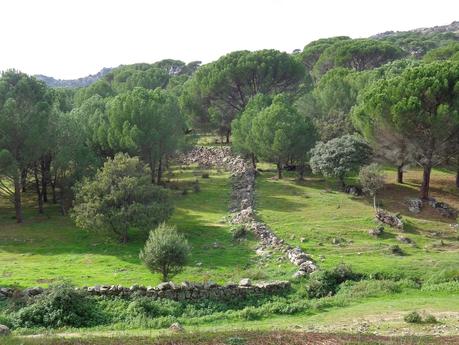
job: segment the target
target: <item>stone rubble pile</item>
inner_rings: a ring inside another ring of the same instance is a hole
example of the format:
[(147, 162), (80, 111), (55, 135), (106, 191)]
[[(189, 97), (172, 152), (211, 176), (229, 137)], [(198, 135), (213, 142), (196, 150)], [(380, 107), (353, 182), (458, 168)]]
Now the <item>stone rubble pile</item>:
[[(124, 287), (120, 285), (98, 285), (90, 287), (83, 287), (78, 289), (90, 295), (103, 296), (129, 296), (133, 294), (145, 296), (155, 299), (170, 299), (179, 301), (190, 300), (213, 299), (224, 299), (245, 298), (251, 296), (256, 296), (276, 294), (280, 294), (286, 292), (290, 289), (290, 283), (287, 281), (277, 281), (252, 284), (249, 279), (242, 279), (239, 284), (232, 284), (220, 285), (210, 282), (203, 284), (184, 282), (178, 286), (171, 282), (162, 283), (155, 287), (134, 285), (130, 287)], [(7, 288), (0, 288), (7, 291), (6, 295), (2, 293), (5, 299), (11, 297), (15, 294), (26, 295), (28, 289), (21, 291), (17, 291)], [(33, 288), (43, 293), (45, 290), (41, 288)]]
[(388, 225), (392, 227), (396, 228), (403, 231), (404, 225), (403, 221), (396, 215), (393, 215), (386, 211), (381, 209), (378, 209), (376, 213), (376, 220), (380, 222)]
[(185, 164), (197, 164), (205, 168), (215, 167), (222, 168), (229, 171), (231, 175), (232, 192), (230, 209), (233, 214), (229, 223), (243, 225), (255, 233), (260, 240), (260, 246), (257, 250), (264, 250), (270, 247), (277, 249), (286, 254), (289, 260), (300, 269), (293, 275), (296, 277), (304, 276), (318, 269), (310, 257), (298, 247), (294, 248), (287, 244), (273, 233), (265, 224), (256, 220), (255, 210), (255, 183), (256, 171), (248, 162), (239, 156), (233, 154), (229, 147), (196, 147), (187, 154), (182, 156), (180, 160)]
[(420, 212), (425, 204), (429, 205), (433, 208), (444, 217), (452, 218), (456, 218), (458, 214), (458, 210), (457, 210), (446, 203), (437, 201), (434, 197), (430, 197), (424, 201), (418, 198), (410, 199), (407, 200), (407, 203), (409, 211), (416, 214)]

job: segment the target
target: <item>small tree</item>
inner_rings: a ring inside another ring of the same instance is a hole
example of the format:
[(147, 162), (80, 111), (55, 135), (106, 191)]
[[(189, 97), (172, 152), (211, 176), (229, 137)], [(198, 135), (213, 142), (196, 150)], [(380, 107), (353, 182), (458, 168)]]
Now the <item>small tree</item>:
[(128, 228), (146, 229), (155, 226), (169, 217), (172, 212), (172, 206), (167, 191), (161, 187), (152, 185), (150, 179), (150, 170), (136, 157), (132, 158), (125, 154), (117, 154), (113, 159), (108, 159), (93, 179), (86, 179), (76, 186), (75, 205), (72, 215), (78, 227), (97, 230), (104, 229), (111, 231), (118, 235), (124, 244), (128, 241)]
[(188, 260), (190, 249), (187, 241), (184, 236), (178, 233), (175, 227), (166, 225), (164, 222), (155, 229), (150, 232), (149, 237), (145, 244), (144, 248), (140, 253), (139, 257), (141, 259), (151, 272), (158, 272), (162, 274), (162, 281), (168, 281), (171, 276), (176, 274), (181, 271)]
[(367, 144), (362, 138), (354, 135), (346, 135), (341, 137), (333, 139), (325, 143), (319, 142), (311, 151), (311, 156), (310, 163), (313, 173), (320, 173), (328, 177), (334, 177), (338, 178), (343, 188), (345, 187), (345, 177), (349, 172), (357, 170), (369, 160), (372, 152), (371, 148)]
[(359, 176), (360, 183), (362, 183), (363, 191), (369, 193), (373, 198), (373, 206), (376, 211), (376, 195), (377, 191), (378, 191), (384, 187), (385, 175), (379, 165), (372, 163), (372, 164), (365, 166), (360, 169)]

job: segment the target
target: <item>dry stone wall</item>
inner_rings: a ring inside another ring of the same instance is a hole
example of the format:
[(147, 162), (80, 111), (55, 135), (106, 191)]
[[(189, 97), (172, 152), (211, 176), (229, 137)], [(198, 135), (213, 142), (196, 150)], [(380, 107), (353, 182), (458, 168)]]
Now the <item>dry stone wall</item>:
[(318, 269), (310, 257), (298, 247), (293, 247), (285, 243), (282, 239), (275, 235), (267, 225), (257, 220), (255, 214), (255, 183), (256, 171), (248, 162), (239, 156), (233, 154), (230, 147), (196, 147), (187, 154), (180, 157), (183, 164), (197, 164), (203, 168), (218, 167), (229, 171), (231, 175), (231, 182), (232, 188), (230, 209), (233, 214), (230, 220), (231, 224), (241, 224), (253, 232), (260, 239), (260, 247), (256, 250), (263, 250), (269, 247), (282, 251), (292, 263), (298, 267), (298, 271), (293, 275), (296, 277), (304, 276)]
[[(233, 284), (219, 285), (211, 282), (203, 284), (196, 284), (187, 282), (177, 285), (171, 282), (162, 283), (155, 287), (134, 285), (129, 287), (124, 287), (120, 285), (98, 285), (90, 287), (77, 288), (90, 295), (97, 296), (113, 296), (128, 297), (134, 294), (149, 297), (153, 299), (170, 299), (178, 301), (213, 299), (219, 300), (239, 298), (246, 298), (252, 296), (256, 296), (280, 294), (287, 292), (290, 288), (290, 283), (287, 281), (278, 281), (252, 284), (249, 279), (244, 279), (238, 284)], [(36, 296), (41, 294), (46, 290), (40, 287), (36, 287), (19, 291), (9, 288), (0, 288), (0, 299), (4, 299), (19, 295), (26, 296)]]

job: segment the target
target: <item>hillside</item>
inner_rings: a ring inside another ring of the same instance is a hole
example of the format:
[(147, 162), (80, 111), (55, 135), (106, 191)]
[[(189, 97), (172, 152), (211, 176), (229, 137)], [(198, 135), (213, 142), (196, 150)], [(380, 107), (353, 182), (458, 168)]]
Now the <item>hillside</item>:
[(55, 88), (79, 88), (88, 86), (108, 74), (113, 68), (107, 68), (103, 67), (98, 73), (90, 75), (76, 79), (56, 79), (52, 77), (39, 74), (40, 75), (35, 75), (36, 78), (46, 83), (47, 86)]

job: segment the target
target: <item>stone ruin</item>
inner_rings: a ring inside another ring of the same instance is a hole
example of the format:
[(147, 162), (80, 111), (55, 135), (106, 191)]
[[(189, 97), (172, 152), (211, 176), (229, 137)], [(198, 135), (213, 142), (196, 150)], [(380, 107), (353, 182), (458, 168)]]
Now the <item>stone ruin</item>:
[[(230, 283), (225, 285), (220, 285), (210, 282), (202, 284), (184, 282), (179, 285), (170, 282), (162, 283), (155, 287), (134, 285), (129, 287), (124, 287), (120, 285), (99, 285), (88, 287), (76, 288), (87, 294), (94, 296), (113, 296), (128, 297), (134, 294), (149, 297), (153, 299), (170, 299), (180, 301), (209, 299), (222, 300), (227, 299), (244, 298), (255, 296), (281, 294), (289, 291), (291, 284), (287, 281), (277, 281), (252, 284), (250, 280), (246, 278), (241, 280), (239, 284)], [(11, 288), (0, 288), (0, 299), (4, 299), (19, 295), (31, 297), (39, 295), (47, 290), (40, 287), (35, 287), (22, 290), (15, 290)]]
[(197, 164), (200, 166), (209, 168), (214, 167), (221, 168), (229, 171), (231, 175), (231, 182), (232, 188), (230, 210), (233, 214), (230, 220), (231, 224), (243, 225), (254, 233), (260, 239), (260, 245), (257, 251), (262, 251), (270, 247), (278, 250), (284, 253), (290, 261), (299, 268), (293, 277), (298, 277), (306, 275), (316, 270), (317, 267), (310, 257), (298, 247), (294, 248), (286, 243), (272, 232), (267, 225), (257, 220), (255, 213), (255, 182), (256, 172), (252, 165), (239, 156), (233, 154), (230, 147), (196, 147), (187, 154), (180, 157), (180, 161), (185, 164)]

